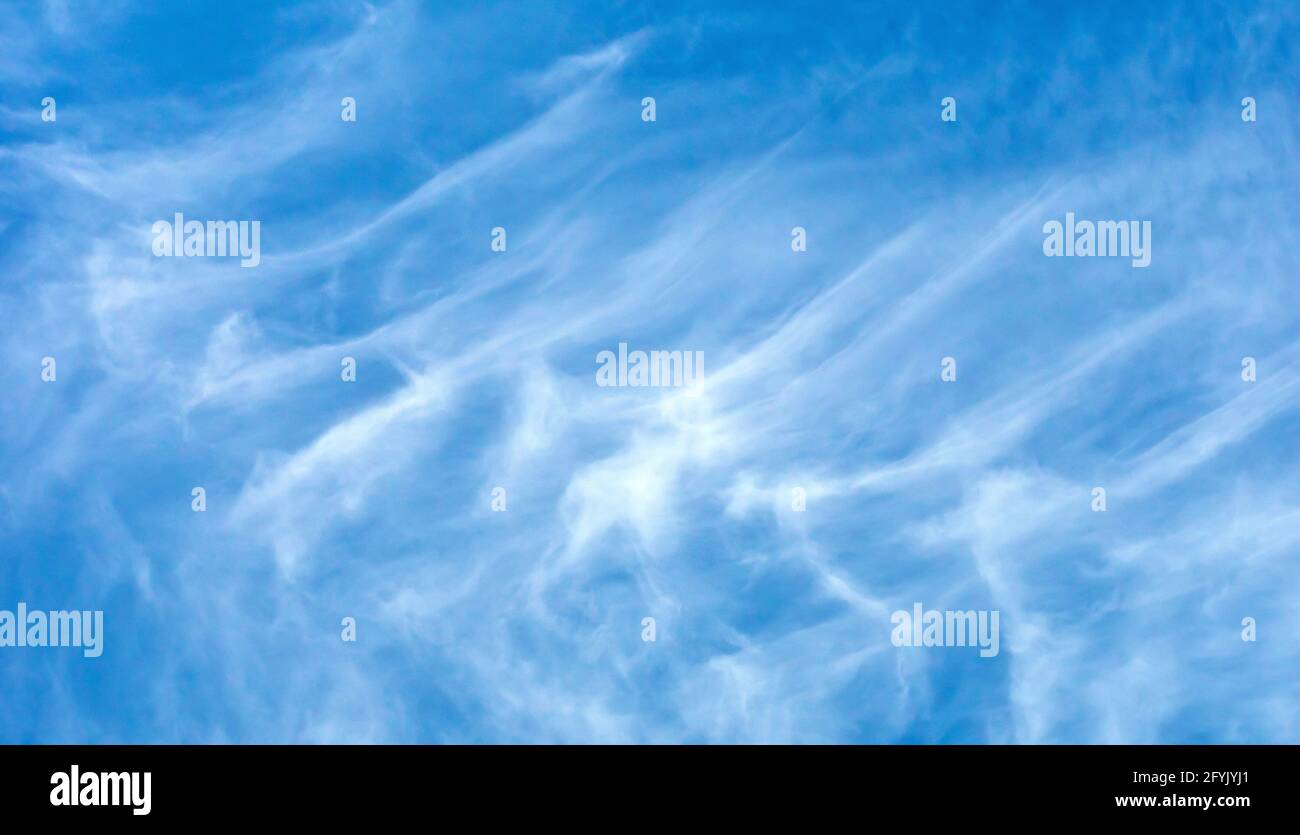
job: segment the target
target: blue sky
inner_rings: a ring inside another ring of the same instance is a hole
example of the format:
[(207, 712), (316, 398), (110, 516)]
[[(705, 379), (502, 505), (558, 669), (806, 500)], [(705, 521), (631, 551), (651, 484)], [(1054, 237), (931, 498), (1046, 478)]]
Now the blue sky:
[[(1300, 443), (1300, 282), (1296, 282), (1300, 13), (1292, 3), (563, 4), (339, 3), (10, 3), (0, 21), (0, 606), (105, 611), (104, 655), (92, 659), (71, 648), (0, 647), (0, 742), (1300, 742)], [(179, 212), (196, 219), (259, 219), (262, 261), (152, 257), (150, 226)], [(694, 389), (597, 387), (595, 355), (619, 344), (705, 352), (706, 383)], [(1065, 216), (1152, 221), (1152, 260), (1044, 257), (1042, 225)], [(926, 608), (1000, 611), (1001, 652), (892, 646), (890, 612)], [(341, 358), (356, 358), (357, 381), (340, 380)], [(944, 96), (957, 99), (957, 121), (939, 119)], [(957, 380), (940, 381), (941, 358), (957, 360)], [(207, 511), (191, 511), (192, 487), (206, 488)], [(356, 122), (339, 118), (343, 96), (356, 98)], [(807, 252), (791, 251), (794, 226), (807, 229)], [(57, 99), (57, 121), (41, 121), (43, 97)], [(495, 226), (508, 230), (507, 251), (489, 248)], [(507, 511), (490, 509), (495, 486), (507, 488)], [(1241, 119), (1244, 96), (1257, 99), (1257, 122)], [(357, 641), (340, 640), (344, 617), (356, 618)], [(1258, 379), (1242, 380), (1241, 358), (1256, 358)], [(642, 97), (656, 98), (656, 121), (642, 121)], [(1090, 508), (1095, 486), (1107, 489), (1105, 513)], [(41, 380), (45, 356), (57, 359), (57, 380)]]

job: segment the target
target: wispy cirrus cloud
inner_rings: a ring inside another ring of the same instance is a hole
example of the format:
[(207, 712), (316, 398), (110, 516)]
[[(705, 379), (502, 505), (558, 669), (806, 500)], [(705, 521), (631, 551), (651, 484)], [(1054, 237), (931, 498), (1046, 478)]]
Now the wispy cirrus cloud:
[[(74, 5), (18, 15), (0, 28), (3, 111), (0, 253), (5, 398), (0, 404), (0, 530), (10, 547), (0, 584), (10, 598), (105, 609), (109, 644), (96, 661), (0, 650), (15, 696), (0, 708), (0, 737), (10, 741), (1134, 742), (1295, 740), (1296, 544), (1297, 297), (1291, 256), (1296, 84), (1282, 70), (1297, 17), (1284, 7), (1228, 14), (1229, 45), (1193, 13), (1069, 13), (1054, 21), (1028, 6), (980, 19), (984, 48), (953, 42), (952, 21), (912, 10), (833, 26), (753, 7), (720, 17), (685, 8), (438, 12), (397, 1), (272, 9), (274, 48), (229, 44), (234, 55), (173, 55), (177, 26), (217, 26), (105, 6), (97, 28)], [(912, 605), (1002, 611), (1003, 651), (996, 657), (892, 647), (889, 614)], [(1152, 220), (1153, 263), (1043, 257), (1042, 223), (1065, 215)], [(262, 221), (262, 263), (151, 256), (150, 225), (173, 215)], [(597, 387), (594, 356), (619, 344), (705, 353), (705, 383), (690, 389)], [(68, 26), (104, 48), (105, 67), (57, 46)], [(43, 86), (59, 99), (58, 122), (39, 121)], [(1242, 95), (1261, 101), (1259, 122), (1240, 121)], [(958, 121), (939, 121), (944, 95), (958, 98)], [(1240, 640), (1242, 617), (1258, 620), (1259, 641)], [(357, 122), (338, 118), (343, 96), (357, 99)], [(357, 619), (357, 642), (339, 640), (342, 618)], [(190, 511), (192, 487), (206, 488), (207, 512)], [(58, 381), (41, 381), (44, 356), (58, 359)], [(807, 229), (807, 252), (791, 251), (793, 226)], [(940, 381), (942, 358), (957, 360), (956, 382)], [(1255, 383), (1240, 378), (1244, 356), (1259, 361)], [(657, 121), (641, 121), (643, 97), (656, 97)], [(507, 251), (490, 249), (493, 227), (507, 230)], [(1097, 486), (1108, 490), (1104, 514), (1089, 507)]]

